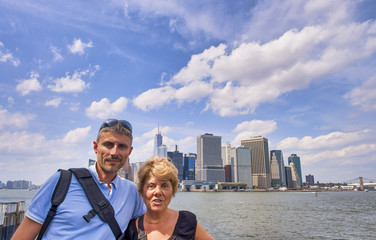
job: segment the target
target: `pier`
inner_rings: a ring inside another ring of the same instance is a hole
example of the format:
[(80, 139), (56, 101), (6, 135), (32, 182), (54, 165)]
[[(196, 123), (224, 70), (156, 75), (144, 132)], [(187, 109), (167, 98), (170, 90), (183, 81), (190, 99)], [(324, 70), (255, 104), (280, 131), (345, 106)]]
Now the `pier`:
[(0, 232), (1, 240), (9, 240), (21, 222), (24, 217), (26, 209), (25, 205), (25, 201), (20, 201), (18, 202), (1, 202), (0, 205)]

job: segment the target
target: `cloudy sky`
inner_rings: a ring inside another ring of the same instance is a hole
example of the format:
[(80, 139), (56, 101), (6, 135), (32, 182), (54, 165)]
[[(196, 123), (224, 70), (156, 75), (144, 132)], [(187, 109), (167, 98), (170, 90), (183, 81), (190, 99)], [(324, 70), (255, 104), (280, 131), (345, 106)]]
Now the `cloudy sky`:
[(234, 147), (240, 146), (240, 139), (261, 135), (269, 139), (269, 150), (282, 149), (286, 165), (288, 157), (294, 152), (301, 157), (303, 175), (313, 174), (318, 182), (342, 182), (362, 176), (376, 180), (376, 2), (371, 0), (359, 1), (334, 0), (290, 1), (227, 1), (223, 0), (191, 1), (118, 0), (94, 1), (0, 0), (0, 181), (25, 179), (39, 185), (59, 168), (87, 166), (89, 158), (95, 158), (92, 145), (100, 124), (107, 118), (128, 119), (134, 126), (134, 149), (130, 162), (145, 161), (153, 152), (153, 139), (159, 125), (165, 143), (171, 151), (176, 144), (182, 153), (196, 152), (196, 137), (207, 132), (222, 137), (222, 144), (230, 143)]

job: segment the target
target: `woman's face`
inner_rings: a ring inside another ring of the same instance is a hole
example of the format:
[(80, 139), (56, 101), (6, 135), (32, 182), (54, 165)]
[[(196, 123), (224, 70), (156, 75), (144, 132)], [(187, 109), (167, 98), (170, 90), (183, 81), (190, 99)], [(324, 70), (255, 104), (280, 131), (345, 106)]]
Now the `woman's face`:
[(143, 199), (146, 206), (149, 211), (159, 211), (159, 212), (163, 211), (167, 209), (172, 197), (172, 194), (173, 190), (171, 182), (167, 180), (160, 180), (154, 177), (155, 176), (150, 176), (145, 182), (145, 183), (143, 187)]

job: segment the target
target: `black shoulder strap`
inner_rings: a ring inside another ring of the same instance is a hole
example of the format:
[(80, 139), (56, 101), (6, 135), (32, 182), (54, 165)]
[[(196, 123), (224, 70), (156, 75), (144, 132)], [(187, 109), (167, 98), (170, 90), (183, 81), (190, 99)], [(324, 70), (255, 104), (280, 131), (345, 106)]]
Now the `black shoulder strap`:
[(138, 240), (147, 240), (147, 237), (145, 229), (144, 231), (143, 219), (144, 215), (143, 215), (139, 217), (138, 222)]
[(86, 221), (89, 222), (91, 218), (98, 214), (102, 221), (108, 223), (116, 239), (122, 239), (122, 232), (115, 218), (114, 213), (114, 209), (110, 203), (102, 193), (92, 176), (88, 169), (84, 168), (71, 168), (70, 171), (73, 172), (77, 179), (81, 184), (90, 203), (93, 209), (89, 211), (87, 215), (83, 216)]
[(42, 239), (42, 237), (47, 229), (49, 224), (56, 213), (57, 208), (64, 200), (69, 188), (71, 180), (72, 173), (71, 172), (67, 170), (59, 169), (60, 173), (60, 177), (54, 190), (51, 200), (52, 205), (42, 226), (37, 239), (38, 240)]

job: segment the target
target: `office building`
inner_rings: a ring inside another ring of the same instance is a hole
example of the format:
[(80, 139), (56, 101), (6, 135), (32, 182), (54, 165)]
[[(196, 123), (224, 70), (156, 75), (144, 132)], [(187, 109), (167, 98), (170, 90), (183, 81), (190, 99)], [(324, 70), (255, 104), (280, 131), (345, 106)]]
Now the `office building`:
[(165, 145), (163, 145), (163, 136), (162, 136), (160, 131), (159, 130), (159, 125), (158, 128), (158, 132), (155, 136), (154, 141), (154, 153), (152, 154), (159, 156), (160, 158), (167, 157), (167, 146)]
[(235, 148), (231, 148), (230, 153), (231, 164), (232, 181), (230, 182), (241, 183), (245, 183), (247, 184), (247, 188), (251, 188), (253, 187), (252, 178), (252, 170), (251, 155), (251, 151), (249, 148), (243, 147), (239, 147)]
[(182, 181), (183, 179), (183, 172), (184, 174), (183, 167), (183, 153), (182, 153), (178, 151), (178, 147), (179, 146), (175, 145), (175, 151), (171, 152), (167, 152), (167, 156), (170, 160), (171, 159), (178, 171), (178, 177), (179, 181)]
[(301, 180), (297, 169), (294, 163), (292, 161), (286, 168), (286, 175), (288, 180), (287, 185), (289, 189), (300, 189), (302, 185), (301, 184)]
[(306, 184), (309, 185), (314, 185), (314, 176), (310, 174), (305, 176), (306, 178)]
[(88, 167), (89, 167), (95, 164), (96, 162), (96, 160), (90, 159), (89, 159), (88, 163)]
[(228, 142), (226, 145), (222, 147), (222, 153), (221, 153), (223, 165), (225, 173), (225, 182), (232, 182), (232, 175), (231, 158), (230, 154), (231, 150), (231, 146)]
[(223, 165), (221, 155), (221, 136), (215, 136), (212, 134), (206, 133), (203, 135), (199, 135), (197, 138), (197, 161), (195, 179), (201, 181), (218, 181), (223, 182), (225, 179)]
[(270, 165), (269, 164), (269, 156), (268, 139), (260, 136), (252, 137), (248, 139), (241, 140), (241, 145), (250, 149), (252, 156), (251, 155), (252, 163), (252, 178), (253, 186), (263, 188), (267, 188), (271, 187)]
[(285, 168), (282, 151), (280, 150), (274, 150), (270, 151), (270, 166), (271, 182), (271, 186), (277, 188), (282, 187), (286, 187), (286, 179)]
[(294, 165), (298, 173), (300, 181), (300, 186), (302, 186), (302, 175), (301, 166), (300, 157), (295, 154), (290, 154), (292, 155), (288, 157), (288, 164), (292, 163), (290, 162), (294, 163)]
[(129, 180), (136, 182), (137, 184), (138, 180), (137, 173), (143, 163), (144, 162), (132, 162), (134, 163), (130, 163), (132, 175), (132, 176), (134, 178)]
[(195, 163), (197, 158), (197, 154), (191, 153), (187, 153), (184, 155), (183, 162), (184, 162), (183, 165), (184, 172), (183, 173), (183, 179), (186, 180), (195, 180)]

